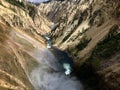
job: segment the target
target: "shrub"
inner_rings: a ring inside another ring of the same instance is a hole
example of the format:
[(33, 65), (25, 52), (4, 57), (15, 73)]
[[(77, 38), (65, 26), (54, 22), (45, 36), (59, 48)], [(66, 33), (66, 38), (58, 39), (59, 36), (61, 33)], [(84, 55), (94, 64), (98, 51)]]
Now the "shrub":
[(76, 47), (78, 50), (82, 50), (83, 49), (87, 46), (91, 39), (89, 39), (83, 38)]
[(14, 0), (5, 0), (11, 4), (21, 8), (25, 8), (25, 6), (23, 2), (21, 2)]

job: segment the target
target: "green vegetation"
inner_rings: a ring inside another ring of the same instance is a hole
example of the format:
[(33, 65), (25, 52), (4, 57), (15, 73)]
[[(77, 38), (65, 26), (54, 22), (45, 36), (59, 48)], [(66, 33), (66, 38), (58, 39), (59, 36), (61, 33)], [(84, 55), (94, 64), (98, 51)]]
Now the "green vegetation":
[(102, 79), (96, 72), (96, 71), (99, 67), (100, 66), (102, 61), (108, 59), (113, 56), (118, 52), (119, 52), (120, 48), (120, 33), (117, 33), (118, 27), (117, 25), (114, 25), (110, 30), (109, 34), (106, 37), (103, 41), (99, 42), (93, 50), (92, 54), (91, 54), (90, 58), (87, 59), (85, 63), (83, 63), (83, 65), (79, 67), (75, 67), (78, 69), (77, 73), (80, 78), (83, 82), (84, 83), (86, 84), (87, 83), (87, 85), (85, 85), (85, 88), (87, 88), (89, 86), (89, 88), (90, 88), (91, 85), (92, 88), (91, 89), (86, 89), (87, 90), (98, 90), (96, 89), (100, 90), (99, 89), (101, 86), (101, 90), (104, 90), (104, 81), (102, 81)]
[(69, 46), (69, 44), (66, 50), (66, 51), (69, 55), (70, 56), (74, 56), (74, 53), (76, 53), (76, 51), (75, 47)]
[[(74, 15), (74, 18), (73, 18), (72, 25), (75, 20), (78, 20), (78, 23), (74, 27), (73, 29), (71, 29), (71, 32), (69, 34), (65, 36), (62, 42), (66, 41), (77, 28), (82, 23), (83, 19), (86, 19), (87, 18), (86, 12), (83, 13), (79, 13), (79, 10), (77, 11), (76, 14)], [(87, 44), (87, 42), (89, 42), (89, 40), (87, 41), (86, 39), (85, 42), (84, 42), (84, 39), (83, 42), (80, 42), (80, 46), (79, 45), (76, 47), (81, 48), (80, 51), (85, 44), (85, 43)], [(81, 34), (85, 33), (88, 29), (85, 30)], [(80, 47), (82, 45), (82, 47)], [(83, 18), (83, 17), (85, 17)], [(78, 35), (78, 36), (80, 36)], [(83, 44), (84, 43), (84, 45)], [(85, 16), (84, 15), (85, 15)], [(77, 38), (77, 37), (76, 37)]]
[(84, 49), (88, 44), (91, 40), (92, 39), (88, 39), (85, 35), (82, 40), (76, 45), (71, 45), (69, 46), (68, 44), (68, 48), (67, 46), (66, 52), (73, 57), (76, 57), (79, 51)]
[(114, 54), (118, 51), (120, 50), (120, 34), (117, 35), (110, 38), (109, 37), (102, 42), (98, 44), (98, 45), (93, 52), (93, 56), (94, 55), (103, 59), (106, 59)]
[(36, 11), (37, 10), (33, 4), (29, 4), (28, 2), (27, 7), (28, 11), (29, 9), (29, 13), (30, 17), (34, 18)]
[(3, 5), (0, 0), (0, 5), (3, 6)]
[(117, 27), (119, 26), (115, 25), (110, 29), (110, 31), (108, 35), (103, 41), (99, 42), (95, 48), (94, 49), (91, 56), (88, 60), (91, 64), (92, 63), (93, 66), (97, 68), (100, 64), (100, 62), (111, 57), (117, 53), (120, 49), (120, 33), (118, 33), (115, 31), (119, 28)]
[(66, 35), (62, 41), (63, 42), (65, 42), (71, 35), (74, 31), (75, 30), (71, 30), (71, 32), (67, 35)]
[(73, 29), (72, 28), (68, 35), (66, 35), (62, 41), (63, 42), (67, 40), (73, 33), (77, 28), (79, 26), (75, 25)]
[(83, 19), (82, 15), (81, 17), (82, 14), (78, 9), (76, 13), (74, 16), (74, 17), (72, 21), (73, 24), (75, 20), (79, 20), (78, 21), (77, 27), (78, 26), (82, 23)]
[(76, 47), (78, 50), (82, 50), (83, 49), (87, 46), (91, 39), (88, 39), (84, 37), (79, 43)]
[(33, 18), (35, 14), (36, 10), (35, 6), (33, 4), (29, 3), (26, 3), (25, 5), (25, 1), (21, 2), (14, 0), (5, 0), (11, 4), (23, 9), (24, 10), (26, 11), (26, 8), (29, 12), (29, 15)]
[(25, 6), (23, 2), (21, 2), (14, 0), (5, 0), (8, 2), (13, 5), (17, 6), (21, 8), (25, 8)]

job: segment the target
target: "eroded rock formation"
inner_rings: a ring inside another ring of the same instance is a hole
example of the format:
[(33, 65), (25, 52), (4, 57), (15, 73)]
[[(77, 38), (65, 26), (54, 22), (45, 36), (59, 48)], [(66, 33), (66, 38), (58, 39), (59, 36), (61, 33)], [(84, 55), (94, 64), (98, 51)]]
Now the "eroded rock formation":
[[(103, 86), (101, 88), (95, 87), (92, 89), (109, 90), (119, 90), (120, 88), (120, 48), (120, 0), (51, 0), (48, 2), (42, 3), (38, 6), (35, 6), (34, 4), (26, 2), (25, 0), (0, 0), (0, 64), (0, 77), (4, 77), (0, 79), (0, 89), (4, 89), (4, 88), (8, 89), (23, 90), (29, 90), (34, 89), (30, 82), (28, 75), (32, 67), (37, 66), (37, 62), (31, 54), (33, 50), (41, 45), (45, 46), (45, 41), (43, 37), (43, 34), (50, 32), (50, 26), (52, 29), (51, 34), (51, 38), (54, 45), (60, 49), (66, 51), (73, 59), (75, 63), (77, 70), (77, 74), (80, 74), (80, 78), (81, 77), (88, 79), (93, 86), (96, 86), (94, 82), (94, 75), (91, 72), (98, 76), (100, 76), (99, 81), (97, 84), (102, 83)], [(93, 77), (90, 77), (90, 73)]]
[(33, 57), (30, 53), (32, 53), (33, 50), (41, 45), (43, 45), (44, 47), (45, 41), (42, 36), (44, 34), (51, 30), (49, 28), (51, 22), (48, 20), (41, 14), (36, 6), (30, 3), (23, 1), (24, 2), (20, 2), (16, 0), (0, 0), (0, 90), (24, 90), (34, 90), (34, 89), (29, 79), (29, 74), (34, 67), (38, 65), (37, 61)]
[[(119, 59), (120, 53), (119, 54), (120, 46), (120, 1), (118, 0), (69, 0), (65, 0), (63, 1), (52, 1), (48, 3), (41, 3), (39, 7), (41, 11), (42, 12), (52, 21), (56, 24), (59, 24), (57, 28), (51, 32), (52, 37), (54, 45), (67, 52), (72, 57), (73, 57), (74, 61), (78, 67), (83, 67), (86, 65), (90, 66), (95, 70), (94, 72), (101, 76), (104, 83), (105, 88), (103, 89), (112, 90), (119, 90), (120, 88), (119, 86), (120, 82), (120, 69), (119, 64), (120, 57)], [(85, 69), (81, 69), (79, 70), (84, 70)], [(77, 73), (82, 72), (80, 71)]]

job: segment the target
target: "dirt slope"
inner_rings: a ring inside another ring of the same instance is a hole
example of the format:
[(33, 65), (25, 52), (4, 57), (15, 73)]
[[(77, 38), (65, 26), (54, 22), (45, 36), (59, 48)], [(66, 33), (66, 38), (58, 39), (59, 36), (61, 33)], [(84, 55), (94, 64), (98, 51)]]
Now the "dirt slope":
[[(16, 0), (0, 0), (0, 78), (0, 90), (34, 90), (34, 89), (29, 79), (29, 74), (34, 67), (38, 65), (37, 61), (30, 54), (33, 50), (41, 45), (43, 46), (45, 45), (45, 41), (42, 35), (50, 31), (49, 25), (50, 27), (51, 23), (51, 22), (43, 16), (40, 14), (39, 10), (36, 6), (25, 1), (20, 2)], [(33, 11), (33, 12), (31, 11), (32, 9)]]

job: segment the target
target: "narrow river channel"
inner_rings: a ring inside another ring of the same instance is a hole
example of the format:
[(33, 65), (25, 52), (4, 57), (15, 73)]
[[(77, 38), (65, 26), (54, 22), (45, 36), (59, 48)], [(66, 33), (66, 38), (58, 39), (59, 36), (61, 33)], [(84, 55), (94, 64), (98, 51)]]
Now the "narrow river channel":
[[(64, 72), (63, 66), (59, 63), (59, 61), (57, 57), (61, 57), (61, 55), (59, 56), (60, 55), (55, 55), (55, 52), (53, 55), (53, 50), (48, 49), (41, 46), (42, 47), (37, 48), (34, 52), (33, 55), (35, 59), (39, 62), (39, 66), (34, 69), (31, 73), (30, 76), (31, 82), (35, 88), (37, 90), (83, 90), (83, 87), (79, 80), (77, 80), (77, 78), (73, 76), (66, 76)], [(58, 54), (57, 52), (56, 54)]]

